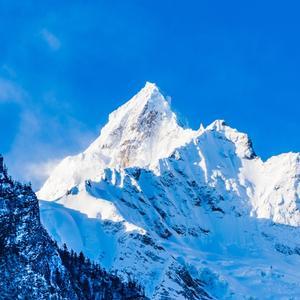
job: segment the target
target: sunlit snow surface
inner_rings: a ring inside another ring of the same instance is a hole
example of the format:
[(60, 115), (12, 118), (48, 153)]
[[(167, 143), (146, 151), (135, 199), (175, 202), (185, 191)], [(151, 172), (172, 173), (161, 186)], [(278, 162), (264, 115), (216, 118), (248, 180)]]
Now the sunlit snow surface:
[(67, 158), (60, 163), (38, 194), (41, 200), (41, 217), (46, 228), (60, 244), (66, 242), (69, 247), (78, 251), (82, 250), (92, 259), (98, 260), (107, 268), (115, 269), (124, 274), (132, 274), (146, 286), (147, 295), (152, 299), (162, 299), (167, 296), (171, 299), (184, 299), (185, 289), (197, 289), (186, 280), (187, 274), (196, 282), (198, 295), (203, 291), (203, 299), (300, 299), (300, 233), (299, 229), (300, 153), (290, 153), (271, 158), (265, 162), (255, 155), (249, 137), (226, 125), (224, 121), (218, 120), (206, 128), (202, 127), (197, 131), (180, 127), (168, 103), (154, 84), (148, 83), (137, 95), (110, 115), (108, 124), (102, 129), (100, 137), (84, 152), (76, 156)]

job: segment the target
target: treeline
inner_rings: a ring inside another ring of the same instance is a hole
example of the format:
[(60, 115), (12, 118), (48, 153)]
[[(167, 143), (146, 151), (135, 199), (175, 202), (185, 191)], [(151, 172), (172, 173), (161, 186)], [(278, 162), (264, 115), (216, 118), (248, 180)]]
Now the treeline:
[[(64, 266), (69, 273), (72, 285), (74, 290), (80, 299), (118, 300), (117, 299), (123, 300), (146, 299), (144, 291), (141, 285), (131, 278), (129, 277), (127, 282), (124, 282), (116, 275), (109, 273), (102, 268), (97, 263), (91, 262), (89, 258), (86, 258), (82, 252), (78, 254), (72, 250), (69, 251), (65, 243), (63, 248), (59, 248), (59, 254)], [(56, 280), (59, 285), (59, 280), (63, 280), (58, 269), (56, 271)]]
[(3, 162), (3, 158), (0, 154), (0, 300), (17, 299), (44, 300), (52, 299), (81, 300), (137, 300), (146, 299), (143, 288), (135, 281), (129, 278), (128, 282), (124, 282), (115, 274), (111, 274), (103, 269), (97, 264), (92, 262), (81, 253), (77, 254), (73, 250), (69, 251), (65, 245), (61, 249), (51, 238), (40, 222), (39, 207), (38, 199), (32, 190), (30, 184), (22, 184), (12, 179), (8, 174), (7, 169)]

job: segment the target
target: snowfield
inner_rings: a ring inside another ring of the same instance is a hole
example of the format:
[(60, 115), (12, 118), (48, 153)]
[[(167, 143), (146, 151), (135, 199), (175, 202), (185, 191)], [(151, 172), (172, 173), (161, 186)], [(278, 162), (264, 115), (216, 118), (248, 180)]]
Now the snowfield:
[(300, 299), (300, 214), (299, 210), (300, 180), (300, 153), (288, 153), (273, 157), (264, 162), (255, 154), (250, 137), (228, 126), (223, 120), (217, 120), (206, 128), (202, 126), (197, 130), (187, 129), (180, 126), (168, 103), (155, 84), (148, 83), (139, 93), (111, 114), (99, 137), (82, 153), (64, 159), (56, 168), (39, 192), (42, 222), (53, 237), (60, 244), (65, 243), (76, 251), (83, 251), (88, 257), (99, 262), (108, 269), (118, 270), (119, 274), (131, 274), (145, 286), (147, 296), (151, 299)]

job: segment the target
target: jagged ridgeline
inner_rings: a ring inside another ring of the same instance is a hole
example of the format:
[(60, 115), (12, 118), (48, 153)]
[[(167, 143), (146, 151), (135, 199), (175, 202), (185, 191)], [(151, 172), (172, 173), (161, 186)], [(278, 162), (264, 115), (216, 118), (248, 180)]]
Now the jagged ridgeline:
[(65, 245), (61, 250), (50, 237), (41, 224), (38, 201), (30, 185), (14, 181), (8, 174), (7, 169), (3, 162), (3, 158), (0, 154), (0, 299), (101, 299), (146, 299), (142, 287), (130, 279), (125, 283), (116, 275), (108, 273), (98, 265), (85, 258), (81, 252), (78, 256), (75, 252), (68, 250)]
[[(286, 153), (263, 160), (255, 153), (250, 136), (231, 127), (223, 120), (217, 120), (207, 126), (201, 126), (196, 130), (181, 126), (176, 115), (171, 108), (171, 104), (155, 84), (147, 83), (138, 93), (110, 114), (98, 137), (83, 152), (65, 158), (55, 167), (37, 195), (40, 200), (41, 219), (49, 234), (60, 243), (65, 243), (72, 248), (109, 269), (116, 270), (122, 274), (132, 273), (144, 285), (146, 294), (153, 300), (170, 299), (174, 300), (225, 299), (300, 299), (300, 174), (300, 153)], [(196, 106), (201, 110), (200, 101)]]

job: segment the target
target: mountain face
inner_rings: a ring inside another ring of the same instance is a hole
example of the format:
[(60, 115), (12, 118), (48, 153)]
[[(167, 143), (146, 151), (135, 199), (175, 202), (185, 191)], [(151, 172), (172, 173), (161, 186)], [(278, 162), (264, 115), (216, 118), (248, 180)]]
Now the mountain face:
[(122, 283), (117, 276), (111, 275), (85, 258), (82, 253), (78, 256), (72, 250), (71, 254), (66, 247), (59, 249), (57, 245), (50, 237), (42, 225), (40, 221), (38, 200), (29, 185), (23, 185), (14, 181), (7, 175), (7, 171), (3, 164), (3, 159), (0, 155), (0, 299), (101, 299), (145, 299), (142, 290), (134, 281), (130, 280), (128, 284)]
[(118, 109), (109, 115), (109, 120), (106, 126), (101, 130), (101, 134), (97, 140), (89, 146), (86, 151), (76, 156), (68, 157), (61, 162), (47, 181), (39, 193), (40, 199), (56, 199), (62, 196), (71, 188), (83, 182), (87, 179), (96, 180), (100, 179), (105, 168), (124, 168), (132, 166), (145, 167), (154, 166), (160, 158), (167, 157), (172, 153), (173, 149), (180, 146), (190, 139), (194, 132), (189, 129), (186, 130), (178, 126), (175, 114), (170, 109), (169, 104), (160, 93), (157, 87), (153, 84), (147, 83), (145, 87), (134, 97), (129, 101)]
[(70, 247), (99, 262), (108, 269), (118, 270), (119, 274), (131, 274), (145, 285), (147, 296), (152, 299), (299, 299), (300, 291), (300, 211), (300, 153), (288, 153), (273, 157), (264, 162), (255, 153), (249, 136), (230, 127), (223, 120), (217, 120), (207, 127), (194, 131), (180, 126), (168, 102), (154, 84), (148, 83), (139, 93), (109, 116), (109, 120), (98, 138), (82, 154), (65, 158), (56, 168), (39, 192), (42, 222), (59, 245), (65, 243)]

